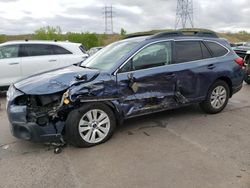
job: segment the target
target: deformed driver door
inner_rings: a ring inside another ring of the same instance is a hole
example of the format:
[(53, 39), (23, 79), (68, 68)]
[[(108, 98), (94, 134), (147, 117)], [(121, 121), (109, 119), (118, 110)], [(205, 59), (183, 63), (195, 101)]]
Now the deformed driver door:
[(117, 74), (117, 84), (119, 88), (120, 102), (124, 116), (127, 117), (150, 113), (152, 112), (171, 108), (176, 105), (176, 76), (174, 71), (169, 71), (169, 66), (171, 66), (172, 60), (172, 41), (165, 41), (148, 45), (143, 48), (128, 60), (120, 69)]

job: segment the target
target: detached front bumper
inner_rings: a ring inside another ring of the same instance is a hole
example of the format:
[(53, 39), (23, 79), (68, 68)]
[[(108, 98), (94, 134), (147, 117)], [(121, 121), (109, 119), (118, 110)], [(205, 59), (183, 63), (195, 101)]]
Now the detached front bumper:
[(65, 124), (63, 124), (65, 123), (60, 121), (55, 123), (49, 123), (43, 126), (41, 126), (34, 122), (27, 122), (26, 118), (27, 114), (26, 111), (27, 107), (25, 106), (19, 106), (15, 105), (10, 102), (7, 103), (7, 108), (8, 118), (10, 123), (10, 127), (12, 135), (18, 138), (35, 142), (60, 142), (62, 137), (62, 134), (61, 134)]

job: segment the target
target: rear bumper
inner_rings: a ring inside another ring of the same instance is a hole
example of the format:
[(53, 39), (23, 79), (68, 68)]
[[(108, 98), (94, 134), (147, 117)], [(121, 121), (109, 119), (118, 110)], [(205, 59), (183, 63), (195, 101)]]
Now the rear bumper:
[(238, 92), (239, 91), (240, 91), (243, 86), (243, 84), (238, 85), (240, 86), (236, 86), (232, 87), (232, 95)]

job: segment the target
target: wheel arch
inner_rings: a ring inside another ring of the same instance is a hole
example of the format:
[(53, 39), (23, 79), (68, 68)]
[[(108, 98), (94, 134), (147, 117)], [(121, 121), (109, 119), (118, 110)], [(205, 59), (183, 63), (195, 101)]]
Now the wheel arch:
[(214, 81), (214, 83), (219, 80), (221, 80), (227, 83), (230, 91), (229, 96), (231, 98), (233, 94), (233, 90), (232, 83), (231, 79), (225, 76), (222, 76), (218, 78)]
[(114, 114), (116, 119), (117, 125), (121, 125), (123, 123), (124, 119), (122, 115), (122, 113), (118, 105), (118, 102), (107, 101), (103, 101), (103, 103), (109, 107), (110, 107)]
[(90, 101), (86, 102), (81, 102), (81, 104), (79, 104), (77, 108), (79, 108), (84, 105), (89, 105), (97, 103), (101, 104), (100, 103), (105, 105), (109, 107), (112, 111), (114, 113), (117, 125), (118, 125), (122, 124), (124, 119), (121, 111), (119, 107), (119, 105), (118, 101), (114, 101), (106, 100), (104, 101), (96, 101), (88, 102)]

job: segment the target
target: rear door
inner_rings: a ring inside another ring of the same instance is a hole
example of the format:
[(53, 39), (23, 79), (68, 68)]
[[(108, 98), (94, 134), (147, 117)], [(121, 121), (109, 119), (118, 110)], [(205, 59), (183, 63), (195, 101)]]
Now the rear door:
[(204, 44), (203, 41), (195, 40), (181, 40), (179, 41), (175, 41), (175, 49), (174, 64), (176, 72), (177, 79), (177, 83), (176, 88), (181, 98), (185, 98), (186, 102), (198, 101), (203, 98), (207, 91), (205, 89), (208, 84), (209, 76), (209, 72), (213, 72), (213, 59), (211, 54), (208, 49)]
[(22, 61), (21, 66), (22, 76), (25, 77), (33, 74), (50, 70), (54, 69), (59, 67), (59, 57), (53, 53), (53, 50), (52, 45), (46, 44), (23, 44), (22, 43), (20, 51), (21, 50)]
[(21, 59), (18, 54), (19, 54), (19, 45), (8, 45), (4, 46), (1, 46), (0, 49), (0, 86), (7, 86), (13, 83), (19, 79), (21, 78)]

